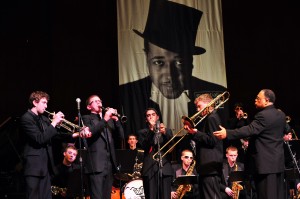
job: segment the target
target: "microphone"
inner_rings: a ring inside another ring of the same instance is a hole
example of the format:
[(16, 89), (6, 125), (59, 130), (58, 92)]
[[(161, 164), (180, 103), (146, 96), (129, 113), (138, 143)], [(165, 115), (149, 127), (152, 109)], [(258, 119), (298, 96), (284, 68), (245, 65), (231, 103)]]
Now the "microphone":
[(76, 99), (77, 105), (77, 109), (80, 110), (80, 105), (81, 99), (79, 98)]
[(158, 119), (156, 122), (156, 128), (155, 126), (156, 132), (157, 133), (161, 132), (160, 131), (160, 121)]

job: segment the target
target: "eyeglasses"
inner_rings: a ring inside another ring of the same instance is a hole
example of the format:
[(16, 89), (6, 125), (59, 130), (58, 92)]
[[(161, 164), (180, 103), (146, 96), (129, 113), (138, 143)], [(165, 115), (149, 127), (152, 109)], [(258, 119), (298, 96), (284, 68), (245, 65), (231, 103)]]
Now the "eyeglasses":
[(261, 98), (257, 96), (256, 99), (258, 101), (262, 100), (263, 99), (267, 100), (269, 99), (265, 97)]
[(193, 157), (187, 156), (182, 156), (186, 159), (189, 159), (193, 160)]
[(243, 110), (243, 108), (241, 107), (236, 107), (235, 110)]

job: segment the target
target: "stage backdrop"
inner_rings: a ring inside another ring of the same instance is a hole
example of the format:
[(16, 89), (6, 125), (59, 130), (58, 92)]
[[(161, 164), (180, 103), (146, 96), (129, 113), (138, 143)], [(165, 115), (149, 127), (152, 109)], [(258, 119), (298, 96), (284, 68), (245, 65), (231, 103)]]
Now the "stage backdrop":
[[(131, 131), (135, 132), (142, 127), (144, 122), (143, 114), (147, 106), (153, 106), (147, 102), (148, 98), (156, 102), (160, 105), (155, 107), (159, 107), (161, 114), (161, 119), (167, 127), (171, 128), (175, 134), (182, 127), (181, 116), (191, 114), (187, 105), (181, 101), (188, 101), (195, 112), (193, 102), (194, 98), (201, 93), (205, 92), (209, 92), (215, 95), (225, 88), (227, 87), (224, 51), (221, 0), (177, 0), (173, 2), (197, 9), (203, 12), (196, 34), (195, 46), (204, 48), (206, 52), (200, 55), (193, 55), (193, 65), (192, 76), (210, 83), (213, 83), (221, 86), (208, 86), (206, 89), (206, 83), (200, 85), (199, 90), (187, 91), (187, 98), (181, 96), (175, 99), (162, 99), (158, 96), (155, 100), (152, 94), (158, 90), (152, 86), (151, 90), (152, 96), (148, 96), (147, 91), (141, 91), (142, 87), (132, 87), (128, 90), (126, 85), (136, 83), (140, 80), (147, 78), (149, 74), (144, 47), (144, 40), (142, 36), (135, 33), (134, 30), (143, 34), (147, 22), (150, 2), (150, 0), (117, 0), (118, 40), (119, 70), (119, 82), (121, 90), (121, 96), (120, 96), (123, 113), (128, 116), (128, 121), (126, 125), (126, 132)], [(143, 102), (135, 99), (141, 97), (145, 98)], [(161, 0), (151, 0), (155, 2)], [(175, 18), (176, 13), (172, 13)], [(129, 105), (133, 107), (125, 107)]]

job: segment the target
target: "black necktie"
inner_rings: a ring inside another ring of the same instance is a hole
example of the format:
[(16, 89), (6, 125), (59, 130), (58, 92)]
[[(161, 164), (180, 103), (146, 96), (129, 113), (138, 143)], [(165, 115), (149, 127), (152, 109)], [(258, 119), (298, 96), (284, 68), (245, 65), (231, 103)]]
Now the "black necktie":
[(41, 116), (38, 117), (38, 118), (40, 130), (43, 132), (45, 131), (43, 123), (43, 120)]

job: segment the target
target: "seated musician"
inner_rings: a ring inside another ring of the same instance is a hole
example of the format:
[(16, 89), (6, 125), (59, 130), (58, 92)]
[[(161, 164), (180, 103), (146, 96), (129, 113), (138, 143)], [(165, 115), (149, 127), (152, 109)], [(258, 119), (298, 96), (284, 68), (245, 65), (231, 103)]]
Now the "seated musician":
[(138, 141), (137, 135), (135, 134), (129, 134), (127, 138), (127, 142), (129, 147), (130, 152), (134, 153), (135, 158), (134, 162), (135, 162), (133, 169), (132, 174), (133, 179), (136, 179), (141, 178), (141, 171), (143, 162), (144, 152), (142, 149), (137, 147)]
[(229, 179), (230, 174), (235, 171), (244, 171), (244, 164), (240, 162), (237, 161), (238, 154), (238, 150), (237, 148), (233, 146), (229, 146), (226, 150), (226, 158), (227, 158), (223, 163), (223, 173), (221, 187), (221, 194), (223, 199), (225, 199), (234, 198), (234, 194), (238, 194), (240, 196), (235, 198), (245, 199), (247, 198), (245, 189), (243, 185), (245, 183), (241, 182), (236, 182), (235, 187), (240, 188), (241, 188), (241, 190), (237, 189), (236, 190), (238, 190), (238, 193), (235, 193), (235, 188), (233, 186), (233, 182), (230, 182)]
[[(181, 159), (182, 163), (180, 167), (176, 168), (174, 168), (174, 179), (181, 175), (194, 175), (198, 176), (195, 168), (196, 161), (195, 163), (193, 153), (190, 149), (186, 149), (181, 152)], [(191, 189), (185, 192), (185, 189), (188, 188), (186, 185), (174, 185), (172, 186), (171, 199), (176, 199), (181, 198), (182, 194), (184, 199), (195, 199), (199, 197), (198, 183), (193, 185), (191, 185)]]
[(63, 155), (64, 157), (62, 162), (58, 165), (57, 166), (58, 173), (52, 179), (52, 183), (51, 189), (53, 197), (53, 198), (60, 199), (60, 198), (65, 199), (69, 199), (76, 198), (83, 195), (87, 196), (86, 184), (87, 184), (85, 179), (84, 183), (84, 187), (81, 187), (81, 173), (80, 165), (75, 162), (78, 152), (77, 148), (72, 144), (68, 144), (64, 150)]

